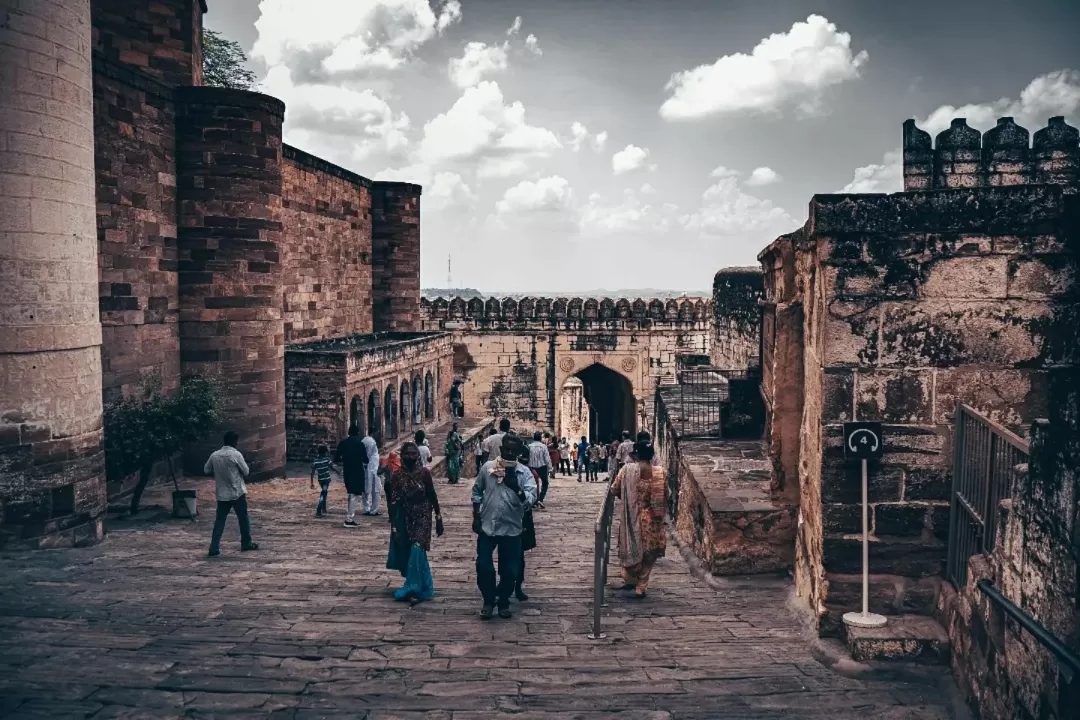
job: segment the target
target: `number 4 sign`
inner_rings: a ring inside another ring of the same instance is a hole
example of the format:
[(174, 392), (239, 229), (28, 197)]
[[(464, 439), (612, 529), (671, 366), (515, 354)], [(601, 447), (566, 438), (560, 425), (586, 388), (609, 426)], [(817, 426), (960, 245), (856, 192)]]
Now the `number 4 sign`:
[(869, 460), (880, 459), (883, 455), (883, 441), (882, 426), (880, 422), (853, 422), (844, 424), (844, 454), (847, 459)]

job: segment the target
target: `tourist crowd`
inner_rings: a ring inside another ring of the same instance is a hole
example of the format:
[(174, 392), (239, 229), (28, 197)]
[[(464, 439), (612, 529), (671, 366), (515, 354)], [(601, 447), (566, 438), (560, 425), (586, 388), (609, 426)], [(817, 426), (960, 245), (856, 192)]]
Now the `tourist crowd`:
[[(635, 442), (626, 431), (614, 442), (589, 443), (584, 435), (577, 445), (538, 430), (529, 441), (511, 429), (510, 420), (503, 418), (476, 447), (477, 474), (471, 492), (473, 532), (477, 535), (476, 581), (482, 598), (481, 619), (511, 617), (510, 598), (529, 599), (524, 591), (525, 553), (537, 546), (533, 510), (544, 510), (551, 477), (576, 471), (578, 481), (597, 482), (601, 471), (609, 472), (610, 492), (621, 500), (618, 552), (623, 571), (624, 589), (634, 590), (634, 597), (644, 598), (655, 561), (665, 553), (666, 477), (657, 460), (648, 433), (639, 433)], [(364, 435), (354, 425), (332, 453), (326, 445), (317, 447), (311, 466), (310, 488), (320, 487), (315, 514), (318, 519), (327, 515), (327, 497), (335, 465), (339, 467), (348, 497), (343, 526), (357, 529), (356, 507), (366, 516), (382, 516), (380, 498), (384, 488), (391, 531), (385, 567), (400, 572), (404, 584), (394, 592), (394, 598), (416, 604), (434, 596), (434, 582), (428, 558), (432, 532), (441, 537), (445, 530), (431, 469), (432, 455), (424, 430), (397, 450), (380, 454), (378, 436)], [(242, 551), (259, 549), (251, 537), (244, 480), (250, 472), (237, 446), (237, 433), (225, 433), (223, 447), (212, 454), (203, 471), (214, 474), (218, 507), (208, 556), (220, 555), (219, 544), (229, 512), (235, 512), (240, 526)], [(458, 484), (464, 460), (464, 443), (455, 422), (444, 445), (448, 483)]]

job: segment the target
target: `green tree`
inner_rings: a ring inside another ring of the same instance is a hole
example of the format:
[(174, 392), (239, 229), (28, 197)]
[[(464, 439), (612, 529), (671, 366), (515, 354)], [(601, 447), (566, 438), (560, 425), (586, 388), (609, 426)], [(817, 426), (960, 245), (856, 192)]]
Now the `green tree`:
[(204, 28), (202, 32), (202, 46), (204, 85), (245, 90), (253, 90), (256, 80), (256, 75), (246, 67), (247, 57), (239, 43), (230, 40), (218, 33)]
[(204, 437), (221, 419), (222, 388), (216, 380), (193, 376), (183, 378), (178, 389), (168, 396), (162, 391), (160, 374), (154, 372), (145, 378), (139, 393), (121, 399), (106, 406), (104, 414), (106, 473), (110, 480), (123, 479), (137, 472), (139, 480), (132, 497), (131, 514), (137, 513), (142, 494), (147, 485), (154, 465), (163, 460), (167, 462), (169, 473), (175, 487), (179, 489), (172, 458), (189, 444)]

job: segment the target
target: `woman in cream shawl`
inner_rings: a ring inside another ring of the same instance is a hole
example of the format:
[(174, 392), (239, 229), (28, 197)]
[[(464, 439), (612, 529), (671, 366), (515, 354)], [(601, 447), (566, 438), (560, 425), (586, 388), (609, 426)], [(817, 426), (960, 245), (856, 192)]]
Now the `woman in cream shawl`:
[(650, 573), (657, 559), (664, 556), (666, 549), (666, 536), (664, 522), (666, 507), (666, 477), (663, 469), (653, 464), (654, 450), (648, 442), (638, 441), (634, 447), (634, 461), (627, 464), (620, 470), (611, 488), (611, 493), (623, 500), (619, 509), (620, 525), (618, 539), (618, 556), (623, 569), (624, 589), (633, 589), (635, 598), (644, 598), (648, 588)]

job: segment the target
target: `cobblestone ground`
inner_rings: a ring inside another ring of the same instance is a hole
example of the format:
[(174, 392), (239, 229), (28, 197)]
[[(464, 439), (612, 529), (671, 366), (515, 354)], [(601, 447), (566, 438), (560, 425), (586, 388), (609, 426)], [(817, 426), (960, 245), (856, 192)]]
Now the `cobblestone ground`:
[[(329, 501), (333, 520), (313, 518), (317, 493), (301, 478), (251, 486), (251, 516), (260, 550), (241, 554), (235, 519), (230, 519), (219, 559), (205, 558), (212, 519), (211, 485), (198, 484), (203, 514), (198, 522), (170, 519), (164, 510), (146, 512), (141, 520), (112, 522), (107, 540), (94, 548), (0, 555), (0, 716), (64, 718), (274, 717), (435, 718), (447, 720), (532, 719), (661, 718), (948, 718), (947, 702), (924, 675), (889, 682), (844, 678), (812, 659), (798, 621), (784, 608), (789, 587), (782, 581), (734, 580), (715, 591), (693, 577), (674, 546), (657, 568), (648, 599), (636, 602), (614, 591), (606, 615), (607, 640), (589, 641), (593, 519), (606, 486), (556, 479), (545, 512), (536, 513), (540, 547), (528, 554), (527, 602), (514, 605), (514, 619), (481, 622), (474, 578), (474, 539), (469, 526), (469, 484), (439, 487), (448, 533), (433, 543), (432, 560), (438, 596), (412, 609), (390, 599), (401, 578), (383, 568), (389, 531), (384, 518), (363, 518), (359, 531), (341, 527), (344, 492), (336, 481)], [(156, 489), (146, 501), (165, 505), (169, 489)]]

